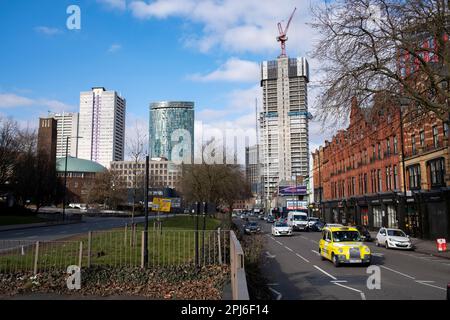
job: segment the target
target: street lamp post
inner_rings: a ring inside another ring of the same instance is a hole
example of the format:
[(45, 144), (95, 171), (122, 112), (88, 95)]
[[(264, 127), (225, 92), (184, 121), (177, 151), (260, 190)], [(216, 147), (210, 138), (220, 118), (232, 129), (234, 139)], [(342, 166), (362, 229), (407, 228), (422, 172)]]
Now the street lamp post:
[[(403, 188), (403, 216), (401, 222), (403, 224), (405, 220), (407, 212), (407, 201), (406, 196), (407, 198), (406, 185), (406, 171), (405, 162), (404, 141), (404, 128), (403, 111), (403, 107), (409, 105), (409, 100), (403, 99), (402, 98), (400, 105), (400, 132), (401, 148), (402, 166)], [(404, 226), (400, 226), (398, 227), (402, 227)]]
[(145, 210), (144, 231), (144, 237), (143, 241), (144, 251), (144, 267), (147, 267), (148, 263), (148, 208), (148, 195), (149, 175), (149, 157), (147, 154), (146, 158), (146, 162), (145, 183), (145, 192), (144, 196), (145, 206)]
[(67, 171), (68, 153), (68, 148), (69, 138), (76, 138), (74, 139), (83, 138), (79, 136), (72, 136), (74, 137), (67, 136), (66, 139), (65, 161), (64, 180), (64, 186), (63, 205), (63, 211), (62, 216), (63, 222), (65, 219), (65, 207), (67, 192)]
[(69, 136), (67, 136), (66, 139), (66, 147), (65, 158), (65, 162), (64, 181), (64, 189), (63, 204), (63, 208), (62, 219), (64, 222), (65, 218), (65, 208), (67, 189), (67, 174), (68, 148)]

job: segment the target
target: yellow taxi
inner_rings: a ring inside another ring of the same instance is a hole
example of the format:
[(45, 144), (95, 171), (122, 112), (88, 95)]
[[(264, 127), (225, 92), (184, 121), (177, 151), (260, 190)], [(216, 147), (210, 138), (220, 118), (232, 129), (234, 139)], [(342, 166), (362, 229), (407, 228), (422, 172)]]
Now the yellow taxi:
[(371, 252), (368, 246), (364, 245), (361, 239), (361, 237), (357, 229), (353, 227), (335, 226), (337, 227), (325, 227), (322, 231), (322, 237), (319, 243), (319, 252), (322, 260), (329, 259), (337, 267), (344, 263), (370, 265), (371, 259)]

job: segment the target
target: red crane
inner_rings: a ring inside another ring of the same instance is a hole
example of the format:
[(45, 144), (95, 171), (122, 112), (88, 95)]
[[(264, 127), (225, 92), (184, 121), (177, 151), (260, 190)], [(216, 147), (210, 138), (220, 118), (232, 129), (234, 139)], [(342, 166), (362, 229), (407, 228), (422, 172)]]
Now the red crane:
[(286, 26), (284, 30), (283, 29), (280, 21), (278, 24), (279, 36), (277, 37), (277, 41), (281, 42), (281, 55), (278, 57), (286, 57), (286, 44), (285, 44), (288, 39), (287, 36), (287, 32), (292, 19), (294, 14), (296, 10), (296, 8), (294, 8), (294, 10), (291, 15)]

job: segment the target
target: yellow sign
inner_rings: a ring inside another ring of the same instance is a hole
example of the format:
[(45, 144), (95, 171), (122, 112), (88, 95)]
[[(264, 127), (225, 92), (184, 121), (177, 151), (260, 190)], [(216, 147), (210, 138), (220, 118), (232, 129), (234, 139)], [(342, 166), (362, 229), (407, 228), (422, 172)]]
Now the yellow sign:
[(153, 201), (152, 205), (152, 209), (153, 211), (170, 212), (171, 208), (171, 199), (163, 198), (154, 198)]

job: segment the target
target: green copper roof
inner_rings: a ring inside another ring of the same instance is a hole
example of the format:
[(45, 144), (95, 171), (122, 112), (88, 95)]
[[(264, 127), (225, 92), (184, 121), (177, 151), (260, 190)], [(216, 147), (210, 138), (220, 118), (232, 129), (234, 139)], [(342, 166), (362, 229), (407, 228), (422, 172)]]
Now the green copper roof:
[[(105, 171), (106, 169), (105, 167), (93, 161), (71, 157), (69, 156), (67, 160), (67, 172), (87, 172), (96, 173)], [(65, 157), (61, 158), (56, 158), (56, 168), (57, 172), (65, 172)]]

